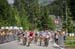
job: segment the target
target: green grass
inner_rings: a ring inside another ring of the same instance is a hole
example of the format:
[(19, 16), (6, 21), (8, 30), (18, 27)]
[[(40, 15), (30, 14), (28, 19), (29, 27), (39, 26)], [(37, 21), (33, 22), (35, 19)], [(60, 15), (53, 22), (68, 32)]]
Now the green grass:
[(65, 45), (70, 46), (75, 46), (75, 36), (73, 37), (69, 37), (69, 36), (66, 38)]

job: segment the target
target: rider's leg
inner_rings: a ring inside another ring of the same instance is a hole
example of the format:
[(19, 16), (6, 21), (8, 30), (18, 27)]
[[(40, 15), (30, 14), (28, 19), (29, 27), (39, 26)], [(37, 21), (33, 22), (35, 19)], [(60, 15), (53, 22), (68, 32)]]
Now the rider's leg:
[(40, 37), (40, 47), (42, 43), (42, 39)]

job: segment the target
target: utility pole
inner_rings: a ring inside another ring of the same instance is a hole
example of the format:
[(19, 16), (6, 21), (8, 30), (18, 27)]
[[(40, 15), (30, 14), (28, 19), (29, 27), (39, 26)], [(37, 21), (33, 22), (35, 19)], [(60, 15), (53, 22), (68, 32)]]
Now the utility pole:
[(67, 5), (67, 1), (65, 0), (63, 0), (63, 7), (64, 5), (63, 10), (63, 25), (66, 25), (64, 26), (65, 28), (66, 33), (68, 31), (67, 26), (68, 16), (67, 9), (68, 11)]
[(65, 6), (66, 10), (65, 13), (66, 11), (66, 33), (68, 31), (67, 26), (68, 16), (67, 9), (68, 11), (67, 5), (67, 1), (65, 1), (65, 4), (66, 8)]

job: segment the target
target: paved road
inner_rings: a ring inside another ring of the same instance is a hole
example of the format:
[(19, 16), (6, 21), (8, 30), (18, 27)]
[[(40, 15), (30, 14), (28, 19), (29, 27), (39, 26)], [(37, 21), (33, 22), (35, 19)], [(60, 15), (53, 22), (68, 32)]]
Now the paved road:
[(39, 46), (35, 44), (31, 44), (31, 46), (30, 47), (19, 45), (17, 41), (13, 41), (8, 43), (2, 44), (0, 44), (0, 49), (57, 49), (59, 48), (54, 48), (53, 46), (53, 42), (50, 42), (48, 47)]

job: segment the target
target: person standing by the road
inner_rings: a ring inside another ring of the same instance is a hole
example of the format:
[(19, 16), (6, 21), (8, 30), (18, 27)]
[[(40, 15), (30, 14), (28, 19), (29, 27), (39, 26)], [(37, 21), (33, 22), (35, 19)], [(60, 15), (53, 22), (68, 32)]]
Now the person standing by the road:
[(9, 34), (9, 41), (13, 41), (13, 33), (10, 29)]
[(2, 39), (2, 43), (4, 43), (6, 39), (6, 34), (4, 30), (1, 32)]
[(54, 39), (56, 44), (58, 44), (58, 43), (59, 31), (57, 31), (54, 35)]
[(59, 32), (58, 43), (60, 47), (64, 47), (64, 36), (62, 31)]
[(1, 30), (0, 33), (0, 45), (1, 43), (1, 37), (2, 39), (1, 34)]

